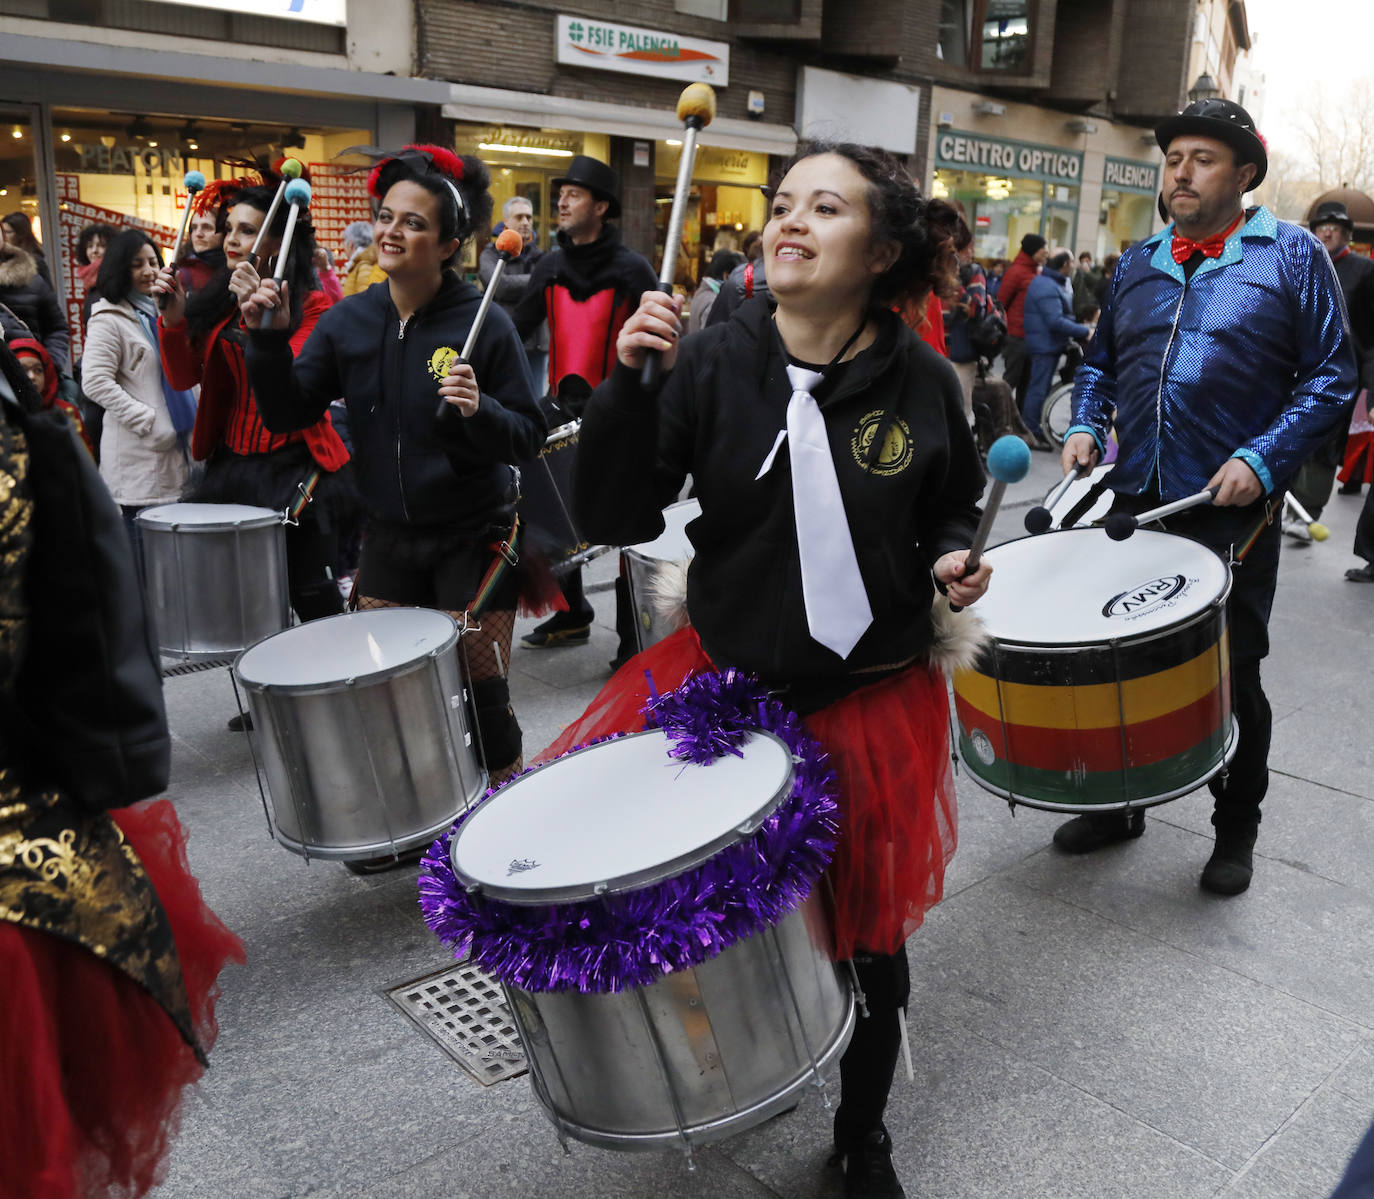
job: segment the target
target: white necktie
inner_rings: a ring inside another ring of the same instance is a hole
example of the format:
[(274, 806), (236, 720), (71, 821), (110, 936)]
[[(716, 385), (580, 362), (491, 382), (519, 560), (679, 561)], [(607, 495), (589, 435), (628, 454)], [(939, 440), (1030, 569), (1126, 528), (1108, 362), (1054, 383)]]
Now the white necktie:
[[(823, 378), (823, 374), (790, 364), (786, 369), (793, 391), (788, 407), (786, 432), (792, 475), (793, 500), (805, 607), (811, 637), (846, 659), (872, 622), (872, 612), (854, 551), (823, 417), (811, 391)], [(767, 473), (783, 438), (781, 432), (757, 476)]]

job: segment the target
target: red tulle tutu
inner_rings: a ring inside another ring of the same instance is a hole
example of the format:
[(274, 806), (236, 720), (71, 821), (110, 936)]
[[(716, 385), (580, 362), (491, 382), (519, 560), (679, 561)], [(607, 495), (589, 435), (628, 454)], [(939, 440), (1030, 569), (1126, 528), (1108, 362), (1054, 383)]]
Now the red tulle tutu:
[[(957, 822), (949, 739), (948, 698), (942, 674), (918, 666), (859, 690), (804, 718), (807, 727), (829, 754), (840, 785), (839, 803), (843, 814), (841, 838), (828, 874), (835, 893), (836, 954), (842, 960), (859, 951), (895, 953), (942, 895), (945, 870), (957, 845)], [(537, 760), (545, 761), (596, 737), (643, 728), (640, 710), (649, 697), (648, 673), (659, 692), (675, 688), (690, 674), (714, 668), (692, 629), (683, 629), (632, 658), (607, 683), (585, 711)]]
[(1340, 483), (1344, 484), (1354, 480), (1362, 484), (1371, 483), (1374, 479), (1374, 432), (1350, 433), (1347, 439), (1342, 468), (1337, 475)]
[[(163, 1178), (169, 1145), (178, 1127), (182, 1091), (201, 1076), (203, 1067), (160, 1005), (131, 978), (76, 943), (0, 921), (0, 1195), (7, 1199), (52, 1199), (143, 1195)], [(142, 861), (166, 911), (174, 935), (199, 1044), (207, 1053), (217, 1034), (214, 1012), (220, 970), (230, 961), (244, 962), (243, 945), (206, 905), (185, 858), (185, 835), (170, 801), (159, 800), (110, 813)]]

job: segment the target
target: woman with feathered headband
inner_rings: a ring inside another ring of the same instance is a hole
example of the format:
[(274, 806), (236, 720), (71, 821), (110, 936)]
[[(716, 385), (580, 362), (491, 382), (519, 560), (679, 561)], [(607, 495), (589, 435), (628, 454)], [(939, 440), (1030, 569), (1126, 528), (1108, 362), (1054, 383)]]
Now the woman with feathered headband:
[[(297, 284), (280, 287), (240, 264), (234, 282), (251, 335), (246, 362), (267, 426), (280, 432), (308, 427), (340, 395), (347, 405), (359, 485), (366, 508), (362, 553), (354, 594), (359, 608), (423, 605), (480, 620), (482, 636), (466, 638), (466, 668), (482, 753), (494, 785), (522, 766), (522, 740), (505, 677), (521, 583), (511, 550), (518, 489), (517, 463), (534, 459), (545, 442), (546, 427), (530, 389), (522, 345), (507, 314), (492, 306), (469, 363), (458, 359), (482, 297), (452, 270), (464, 241), (490, 223), (489, 173), (481, 160), (429, 145), (412, 145), (382, 156), (369, 177), (369, 192), (381, 203), (374, 230), (379, 265), (388, 279), (343, 300), (326, 313), (293, 361), (289, 332)], [(258, 332), (262, 312), (273, 310), (272, 328)], [(436, 420), (437, 398), (446, 401)]]
[[(167, 301), (160, 320), (162, 362), (168, 379), (178, 390), (200, 385), (201, 393), (191, 443), (192, 457), (206, 463), (205, 474), (187, 498), (197, 501), (239, 503), (281, 510), (292, 508), (304, 487), (313, 498), (285, 533), (291, 605), (302, 621), (338, 614), (344, 609), (332, 572), (338, 525), (356, 505), (346, 449), (325, 412), (302, 430), (277, 434), (263, 423), (244, 363), (245, 333), (239, 318), (238, 299), (230, 288), (233, 269), (248, 260), (281, 178), (271, 169), (237, 179), (212, 181), (195, 199), (196, 213), (212, 213), (224, 235), (225, 264), (188, 298), (174, 263), (160, 273), (156, 289)], [(286, 274), (293, 295), (287, 322), (292, 350), (299, 351), (330, 302), (318, 288), (313, 262), (314, 237), (307, 213), (303, 212), (296, 227)], [(281, 205), (258, 250), (261, 263), (272, 263), (280, 245), (289, 208)], [(234, 717), (229, 727), (241, 729), (242, 717)]]

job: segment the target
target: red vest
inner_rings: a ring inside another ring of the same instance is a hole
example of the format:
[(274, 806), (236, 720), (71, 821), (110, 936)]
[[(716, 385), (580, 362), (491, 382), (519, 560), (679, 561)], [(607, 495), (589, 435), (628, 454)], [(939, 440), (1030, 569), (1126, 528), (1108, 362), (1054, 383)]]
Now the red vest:
[(591, 387), (597, 386), (609, 375), (616, 361), (616, 340), (621, 329), (636, 308), (627, 299), (616, 305), (614, 290), (609, 288), (595, 293), (582, 302), (575, 301), (565, 286), (554, 284), (547, 289), (546, 302), (550, 332), (549, 381), (551, 393), (556, 396), (563, 380), (570, 375), (580, 376)]

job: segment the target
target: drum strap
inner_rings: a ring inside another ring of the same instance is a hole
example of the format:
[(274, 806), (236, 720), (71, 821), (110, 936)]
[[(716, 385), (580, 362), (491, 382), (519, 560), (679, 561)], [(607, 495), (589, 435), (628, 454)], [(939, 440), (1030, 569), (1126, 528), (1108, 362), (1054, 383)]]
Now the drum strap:
[(297, 497), (287, 511), (285, 522), (293, 526), (298, 524), (300, 515), (313, 499), (313, 493), (319, 483), (322, 473), (319, 468), (315, 468), (303, 482), (297, 484)]
[(1250, 533), (1233, 551), (1233, 561), (1238, 564), (1243, 561), (1263, 532), (1272, 522), (1275, 510), (1273, 505), (1266, 501), (1264, 514)]
[(478, 620), (489, 604), (492, 596), (508, 571), (519, 564), (518, 546), (522, 527), (518, 514), (514, 519), (509, 533), (505, 539), (488, 545), (493, 552), (493, 558), (479, 585), (473, 600), (466, 610), (470, 617)]

